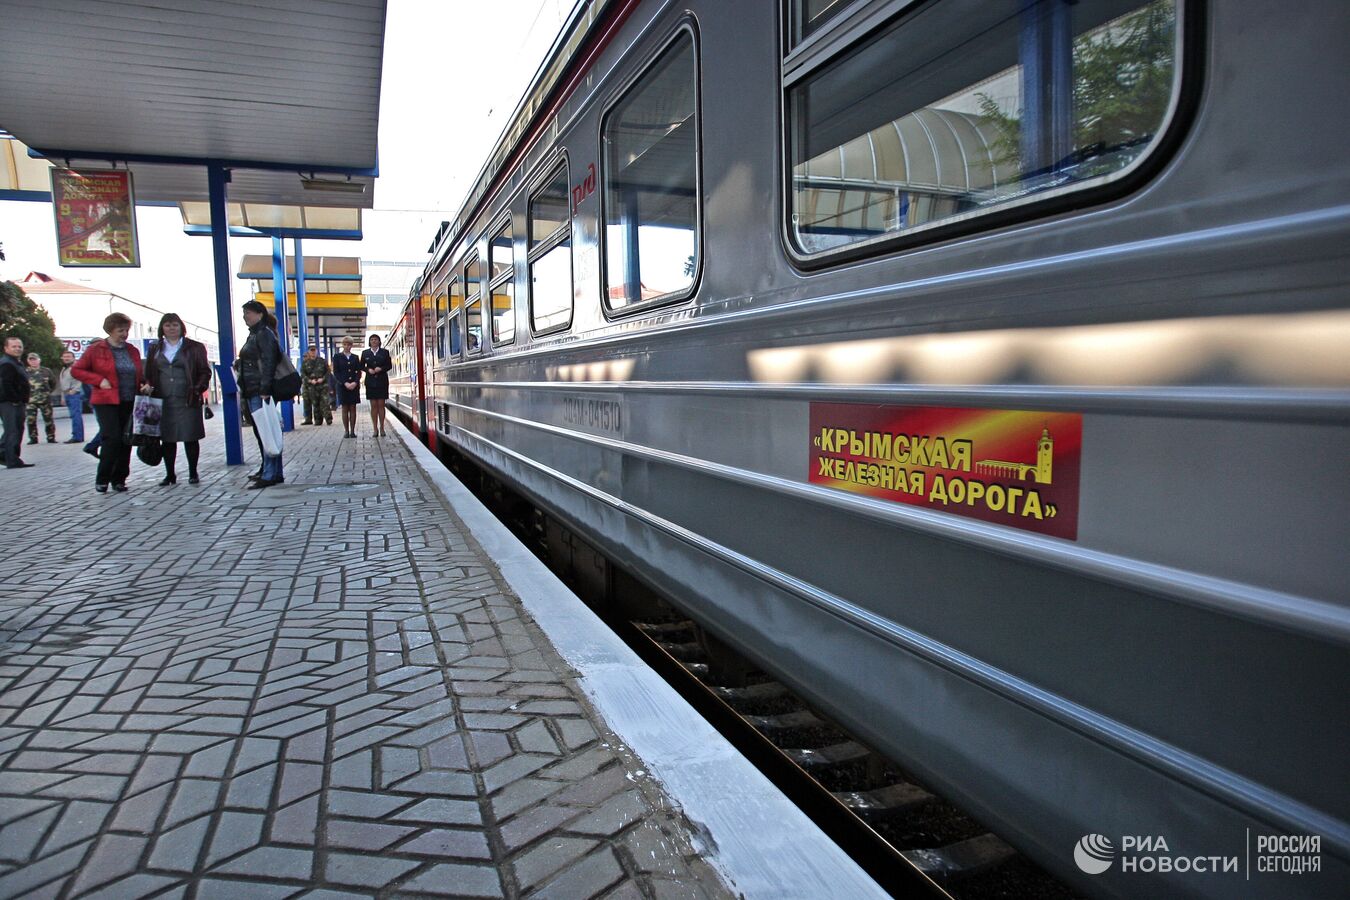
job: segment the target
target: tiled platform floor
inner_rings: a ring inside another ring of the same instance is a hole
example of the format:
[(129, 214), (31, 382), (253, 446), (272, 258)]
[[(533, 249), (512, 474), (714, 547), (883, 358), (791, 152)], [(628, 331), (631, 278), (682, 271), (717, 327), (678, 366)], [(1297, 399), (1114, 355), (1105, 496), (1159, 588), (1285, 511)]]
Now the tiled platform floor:
[(564, 665), (397, 438), (343, 440), (339, 427), (303, 427), (287, 438), (286, 485), (259, 491), (242, 490), (251, 464), (226, 470), (217, 417), (203, 445), (203, 485), (189, 486), (180, 452), (180, 484), (159, 488), (161, 473), (134, 462), (127, 495), (94, 493), (94, 462), (74, 444), (24, 447), (31, 469), (0, 472), (6, 519), (0, 535), (0, 897), (330, 898), (379, 896), (722, 897), (728, 891), (697, 851), (690, 827), (631, 753), (605, 729)]

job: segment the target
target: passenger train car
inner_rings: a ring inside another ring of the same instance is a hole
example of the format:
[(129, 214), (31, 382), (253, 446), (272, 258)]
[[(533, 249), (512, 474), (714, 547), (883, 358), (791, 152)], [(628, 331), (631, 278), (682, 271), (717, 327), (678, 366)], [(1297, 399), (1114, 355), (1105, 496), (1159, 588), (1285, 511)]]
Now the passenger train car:
[(1349, 704), (1350, 392), (1350, 163), (1343, 98), (1350, 83), (1350, 6), (1178, 0), (598, 0), (579, 7), (460, 211), (442, 230), (389, 344), (396, 358), (393, 405), (432, 446), (454, 450), (518, 491), (732, 645), (968, 809), (1046, 867), (1089, 895), (1325, 896), (1350, 884)]

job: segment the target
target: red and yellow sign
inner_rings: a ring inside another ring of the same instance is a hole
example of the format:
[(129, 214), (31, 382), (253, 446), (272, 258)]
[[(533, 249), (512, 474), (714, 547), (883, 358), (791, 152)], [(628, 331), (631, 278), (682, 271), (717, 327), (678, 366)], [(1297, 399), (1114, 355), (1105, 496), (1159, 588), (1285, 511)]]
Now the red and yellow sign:
[(80, 171), (52, 168), (52, 191), (57, 233), (59, 266), (139, 267), (139, 260), (131, 177), (130, 172), (123, 170)]
[(810, 482), (849, 491), (1072, 540), (1077, 537), (1082, 414), (1070, 413), (828, 403), (810, 404)]

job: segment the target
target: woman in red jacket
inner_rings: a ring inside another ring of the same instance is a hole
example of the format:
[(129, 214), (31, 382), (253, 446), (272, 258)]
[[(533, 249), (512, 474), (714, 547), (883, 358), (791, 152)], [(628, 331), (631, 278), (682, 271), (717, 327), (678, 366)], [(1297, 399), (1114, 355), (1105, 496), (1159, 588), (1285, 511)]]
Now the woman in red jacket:
[(94, 387), (91, 400), (103, 440), (100, 453), (95, 488), (99, 493), (106, 493), (110, 483), (117, 492), (126, 492), (126, 479), (129, 474), (131, 447), (126, 440), (126, 432), (131, 419), (135, 396), (145, 384), (140, 354), (127, 340), (132, 320), (122, 313), (112, 313), (104, 320), (103, 327), (108, 336), (106, 340), (96, 341), (88, 347), (71, 370), (75, 378)]

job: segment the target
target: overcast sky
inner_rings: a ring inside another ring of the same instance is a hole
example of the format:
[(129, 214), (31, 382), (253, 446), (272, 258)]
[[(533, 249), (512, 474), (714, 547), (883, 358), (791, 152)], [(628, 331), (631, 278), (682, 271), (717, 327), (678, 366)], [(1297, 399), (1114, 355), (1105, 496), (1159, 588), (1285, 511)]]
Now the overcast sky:
[[(425, 250), (441, 221), (453, 216), (573, 5), (574, 0), (389, 0), (379, 130), (379, 177), (375, 189), (375, 210), (364, 212), (364, 241), (304, 241), (304, 254), (361, 256), (367, 259), (425, 261)], [(142, 264), (138, 270), (59, 268), (50, 203), (0, 201), (0, 238), (8, 260), (0, 263), (0, 278), (17, 279), (33, 270), (116, 293), (205, 325), (216, 322), (210, 239), (184, 236), (177, 208), (139, 207), (137, 221)], [(230, 238), (233, 274), (244, 254), (271, 254), (271, 240)], [(251, 296), (251, 283), (232, 278), (235, 307)]]

